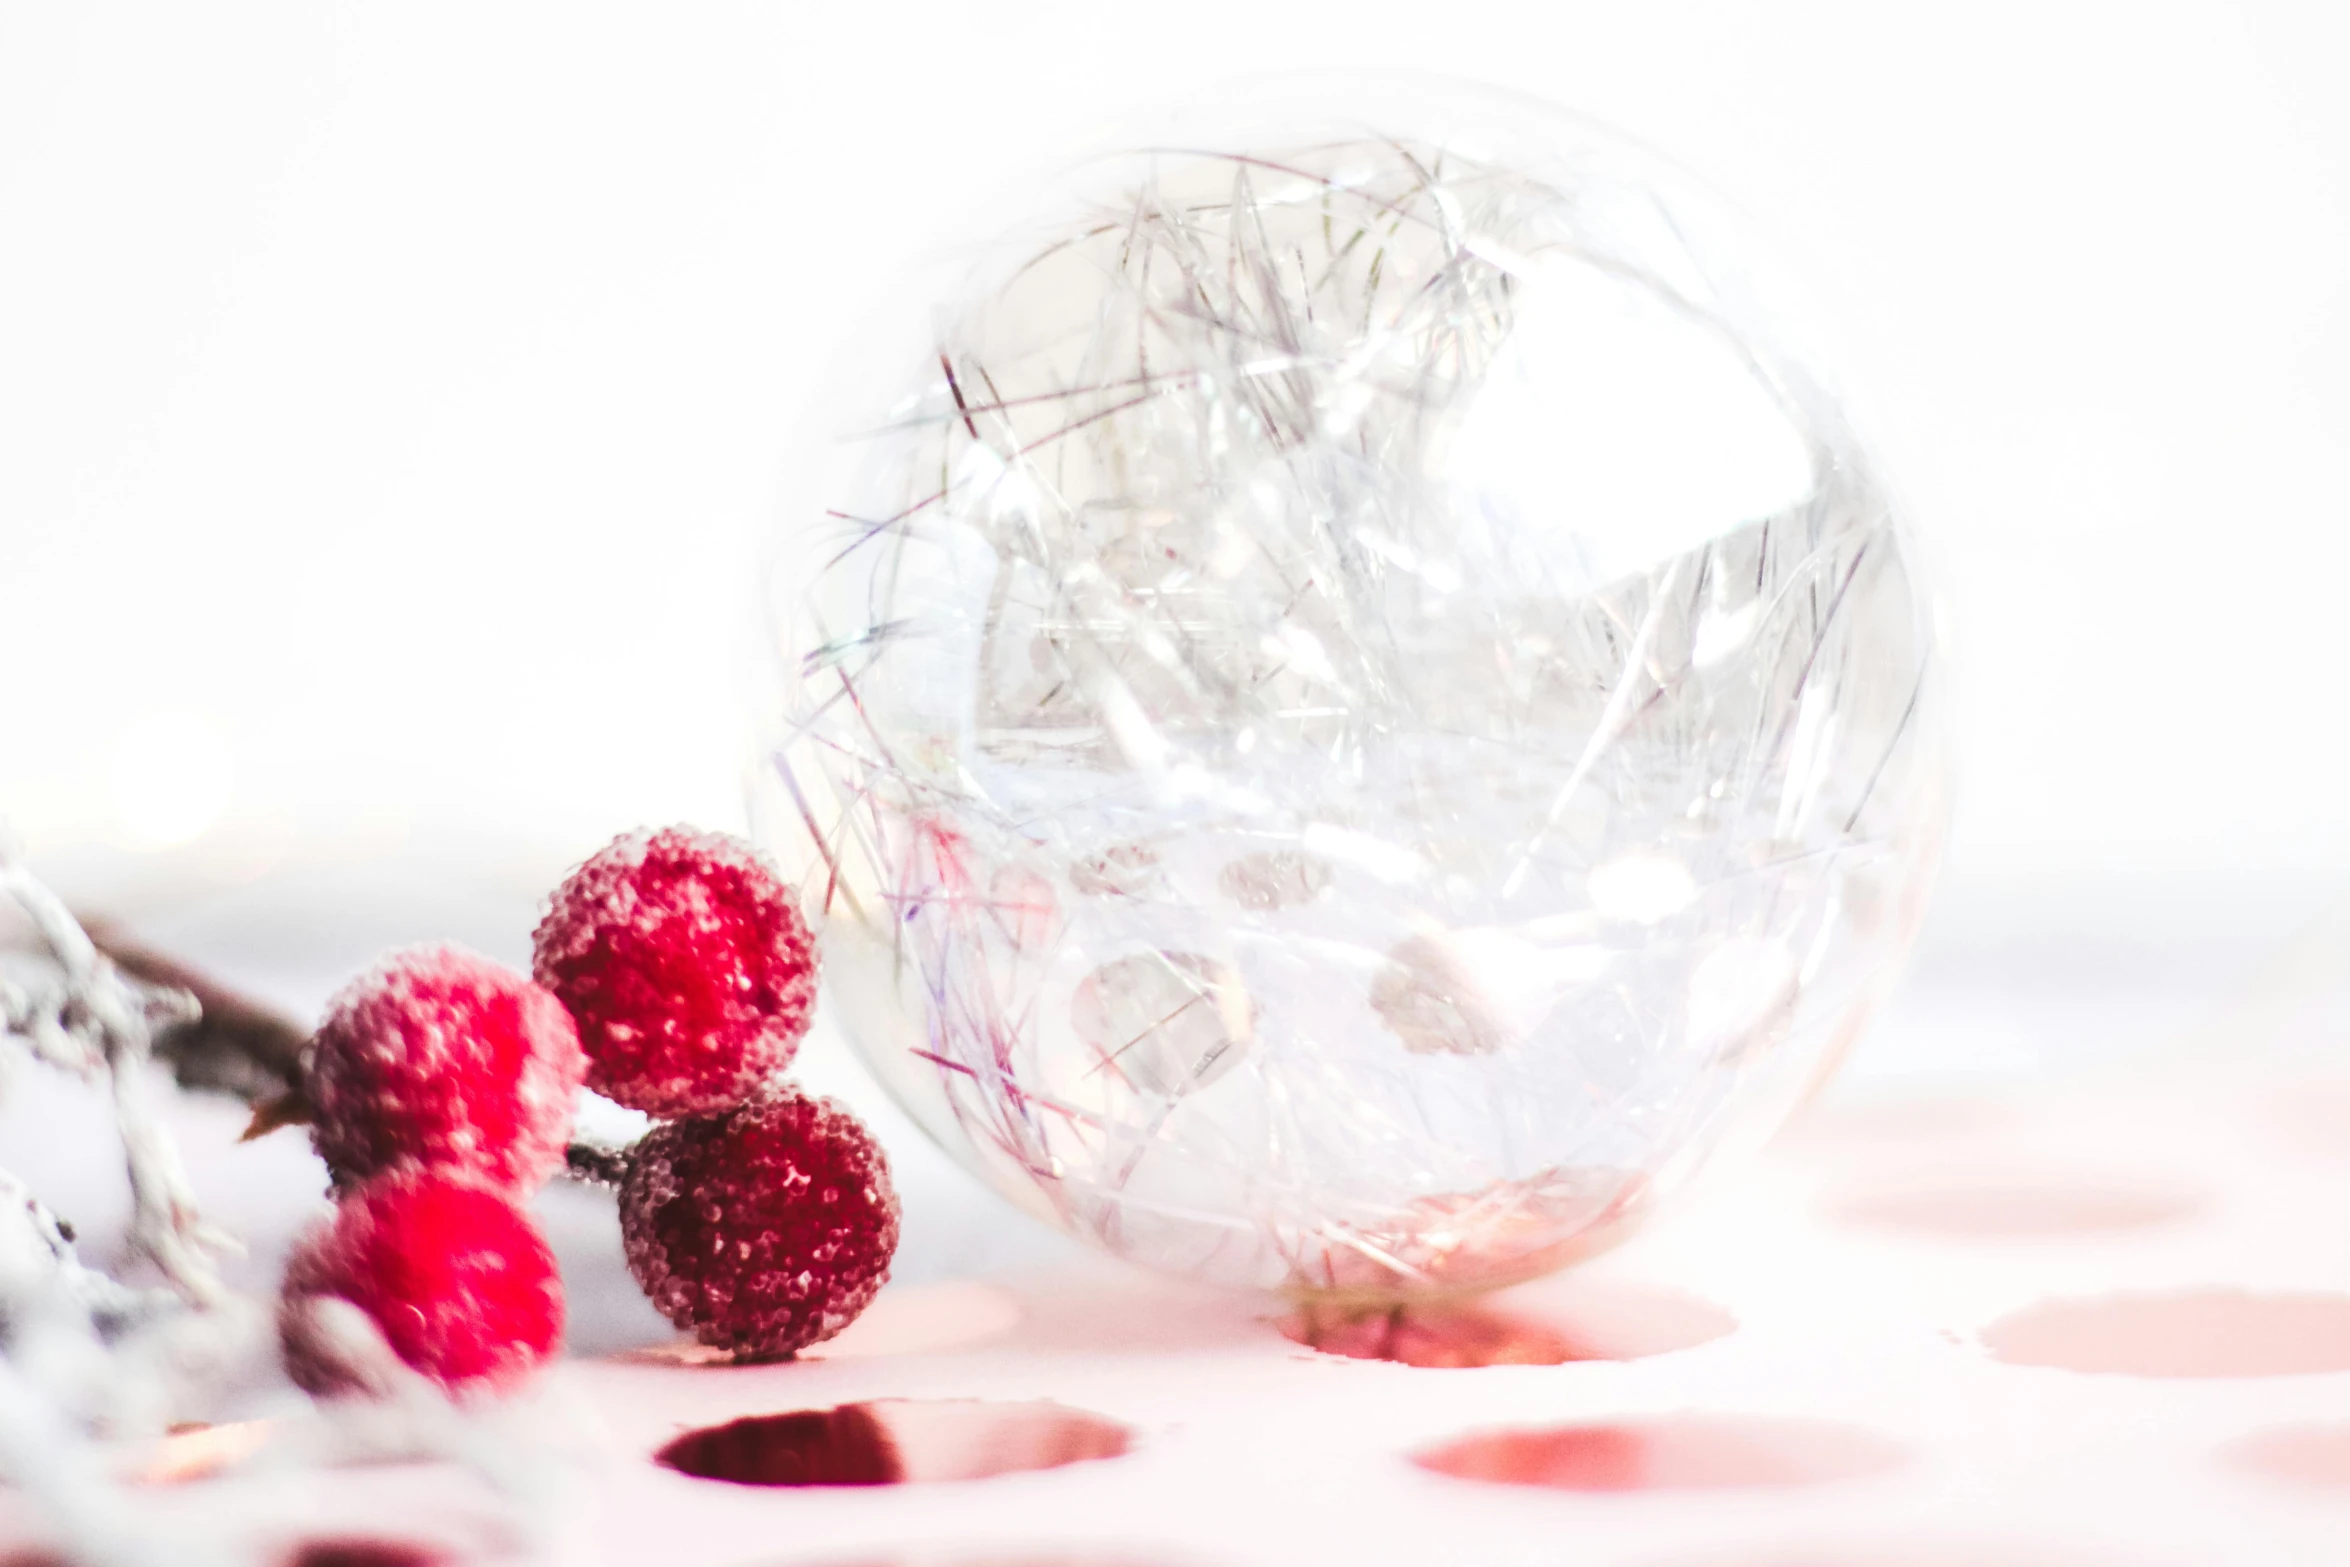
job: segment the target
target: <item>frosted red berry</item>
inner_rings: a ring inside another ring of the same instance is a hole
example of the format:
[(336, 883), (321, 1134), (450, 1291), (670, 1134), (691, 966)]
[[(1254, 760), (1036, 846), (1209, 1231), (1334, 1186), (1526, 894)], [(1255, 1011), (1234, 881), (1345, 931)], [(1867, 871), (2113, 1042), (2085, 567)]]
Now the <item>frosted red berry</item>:
[(560, 1342), (565, 1315), (555, 1259), (530, 1218), (502, 1192), (439, 1172), (413, 1171), (389, 1176), (346, 1194), (335, 1214), (299, 1242), (285, 1272), (281, 1318), (287, 1368), (297, 1383), (316, 1393), (341, 1391), (350, 1375), (341, 1361), (314, 1337), (305, 1305), (316, 1297), (339, 1297), (365, 1312), (403, 1363), (454, 1392), (495, 1391), (510, 1387), (553, 1356)]
[(882, 1152), (856, 1118), (838, 1103), (784, 1088), (735, 1109), (657, 1126), (637, 1147), (618, 1202), (628, 1267), (656, 1309), (706, 1344), (748, 1355), (781, 1356), (831, 1337), (859, 1315), (885, 1281), (899, 1233), (899, 1209)]
[(623, 1104), (662, 1117), (714, 1111), (744, 1101), (788, 1065), (807, 1026), (815, 995), (815, 943), (791, 893), (752, 848), (730, 837), (674, 828), (624, 836), (588, 860), (557, 889), (534, 937), (534, 976), (570, 1009), (590, 1061), (588, 1085)]
[(340, 1188), (401, 1168), (439, 1168), (518, 1190), (536, 1186), (561, 1165), (586, 1062), (570, 1017), (553, 995), (515, 972), (458, 946), (434, 945), (394, 951), (336, 996), (309, 1047), (304, 1079), (315, 1145)]

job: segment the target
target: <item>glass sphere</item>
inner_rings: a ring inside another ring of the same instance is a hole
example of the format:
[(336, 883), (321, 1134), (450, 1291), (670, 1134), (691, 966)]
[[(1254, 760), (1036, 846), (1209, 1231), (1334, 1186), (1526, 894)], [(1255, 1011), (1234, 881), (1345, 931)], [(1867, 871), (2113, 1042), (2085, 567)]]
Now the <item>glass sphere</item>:
[(823, 497), (791, 521), (773, 576), (784, 680), (756, 817), (821, 929), (835, 1015), (883, 1082), (964, 1163), (1065, 1229), (1140, 1264), (1230, 1283), (1373, 1299), (1482, 1288), (1533, 1276), (1605, 1245), (1719, 1153), (1766, 1137), (1844, 1055), (1913, 934), (1942, 836), (1943, 770), (1935, 638), (1912, 539), (1869, 454), (1747, 279), (1742, 244), (1672, 169), (1586, 121), (1490, 92), (1332, 83), (1241, 91), (1029, 187), (1019, 213), (924, 277), (865, 357), (885, 386), (829, 450)]

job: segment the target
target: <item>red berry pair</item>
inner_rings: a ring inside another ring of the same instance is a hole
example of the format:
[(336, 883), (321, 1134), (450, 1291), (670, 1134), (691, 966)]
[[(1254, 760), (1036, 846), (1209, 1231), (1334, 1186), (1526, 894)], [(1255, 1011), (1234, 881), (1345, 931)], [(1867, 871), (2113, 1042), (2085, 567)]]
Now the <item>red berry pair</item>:
[(571, 1009), (590, 1060), (589, 1085), (619, 1102), (665, 1118), (633, 1151), (618, 1204), (627, 1261), (641, 1288), (670, 1321), (708, 1344), (747, 1355), (782, 1356), (834, 1335), (861, 1311), (885, 1281), (898, 1233), (898, 1206), (880, 1150), (847, 1109), (775, 1082), (798, 1048), (813, 1005), (816, 950), (792, 897), (752, 851), (731, 839), (674, 829), (625, 837), (592, 858), (558, 889), (534, 938), (534, 975)]
[(336, 1218), (300, 1246), (286, 1274), (288, 1365), (307, 1387), (334, 1386), (330, 1357), (303, 1334), (305, 1299), (333, 1295), (360, 1306), (406, 1363), (454, 1390), (503, 1387), (548, 1358), (561, 1334), (563, 1302), (551, 1255), (517, 1203), (561, 1165), (579, 1083), (667, 1120), (631, 1151), (619, 1206), (630, 1270), (659, 1310), (707, 1343), (745, 1354), (783, 1356), (840, 1331), (884, 1283), (898, 1232), (897, 1203), (879, 1149), (847, 1110), (774, 1081), (795, 1053), (813, 1004), (815, 944), (790, 895), (754, 853), (734, 840), (675, 829), (623, 837), (592, 858), (558, 888), (534, 938), (536, 984), (455, 947), (396, 953), (337, 997), (311, 1048), (307, 1081), (315, 1142), (344, 1201)]
[(315, 1297), (340, 1297), (367, 1313), (401, 1361), (454, 1391), (511, 1385), (554, 1353), (563, 1326), (563, 1297), (553, 1255), (520, 1204), (561, 1165), (586, 1061), (571, 1019), (554, 995), (483, 957), (445, 944), (395, 951), (335, 997), (307, 1052), (305, 1082), (315, 1146), (326, 1163), (340, 1203), (336, 1215), (301, 1241), (288, 1265), (281, 1318), (290, 1373), (313, 1392), (337, 1391), (352, 1377), (336, 1349), (319, 1338), (308, 1304)]

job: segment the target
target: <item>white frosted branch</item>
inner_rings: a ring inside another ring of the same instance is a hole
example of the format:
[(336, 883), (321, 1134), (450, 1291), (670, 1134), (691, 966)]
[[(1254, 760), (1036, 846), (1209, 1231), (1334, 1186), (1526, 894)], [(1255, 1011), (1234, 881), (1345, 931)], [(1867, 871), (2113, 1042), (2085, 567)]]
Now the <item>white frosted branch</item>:
[[(214, 1260), (236, 1242), (204, 1220), (159, 1102), (155, 1056), (159, 1036), (199, 1017), (200, 1007), (168, 965), (148, 979), (124, 970), (22, 861), (0, 827), (0, 898), (22, 908), (39, 943), (33, 951), (0, 950), (0, 1064), (13, 1044), (108, 1095), (131, 1188), (130, 1250), (156, 1267), (171, 1288), (133, 1288), (79, 1262), (68, 1231), (17, 1178), (0, 1169), (0, 1484), (15, 1486), (44, 1509), (68, 1560), (91, 1567), (203, 1567), (223, 1561), (217, 1548), (173, 1530), (169, 1539), (142, 1524), (143, 1509), (111, 1473), (104, 1438), (162, 1432), (174, 1420), (213, 1417), (222, 1390), (249, 1380), (279, 1353), (270, 1305), (229, 1289)], [(448, 1459), (474, 1472), (494, 1495), (500, 1552), (540, 1550), (563, 1518), (548, 1489), (560, 1478), (507, 1412), (458, 1403), (397, 1359), (367, 1316), (344, 1301), (306, 1302), (312, 1340), (340, 1362), (366, 1397), (324, 1400), (312, 1417), (279, 1422), (258, 1468), (294, 1469), (394, 1455)]]
[(178, 987), (151, 985), (125, 975), (97, 947), (60, 898), (31, 873), (4, 838), (0, 838), (0, 891), (23, 909), (46, 951), (46, 961), (18, 965), (14, 977), (0, 977), (0, 1024), (39, 1059), (94, 1081), (104, 1076), (109, 1083), (133, 1201), (128, 1238), (134, 1253), (151, 1261), (175, 1289), (197, 1306), (217, 1306), (228, 1296), (213, 1257), (236, 1246), (231, 1238), (203, 1220), (177, 1149), (155, 1106), (148, 1071), (157, 1031), (197, 1017), (196, 1000)]

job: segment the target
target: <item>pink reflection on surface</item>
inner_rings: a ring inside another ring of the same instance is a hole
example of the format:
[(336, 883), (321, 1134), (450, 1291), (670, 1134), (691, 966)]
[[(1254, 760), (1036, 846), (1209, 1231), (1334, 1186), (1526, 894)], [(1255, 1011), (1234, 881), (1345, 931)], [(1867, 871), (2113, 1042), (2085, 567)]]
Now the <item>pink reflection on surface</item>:
[(1982, 1331), (1981, 1343), (1993, 1357), (2011, 1365), (2163, 1378), (2263, 1377), (2350, 1370), (2350, 1296), (2327, 1294), (2257, 1294), (2231, 1289), (2204, 1289), (2046, 1301), (2001, 1318)]
[[(1025, 1316), (1018, 1300), (1009, 1291), (978, 1281), (963, 1280), (884, 1291), (865, 1312), (835, 1338), (807, 1348), (797, 1359), (822, 1360), (939, 1352), (999, 1338), (1018, 1326)], [(728, 1351), (711, 1348), (688, 1338), (666, 1344), (622, 1352), (611, 1358), (621, 1363), (686, 1367), (723, 1367), (746, 1363)]]
[(1738, 1549), (1653, 1562), (1646, 1567), (2116, 1567), (2110, 1557), (2085, 1558), (2037, 1546), (1992, 1542), (1955, 1542), (1939, 1539), (1930, 1541), (1869, 1541)]
[(892, 1292), (885, 1290), (859, 1318), (835, 1338), (807, 1349), (802, 1358), (828, 1359), (936, 1352), (990, 1340), (1008, 1333), (1019, 1324), (1024, 1314), (1017, 1299), (1006, 1290), (979, 1281), (952, 1281)]
[(1366, 1313), (1302, 1312), (1281, 1321), (1280, 1331), (1295, 1342), (1323, 1353), (1348, 1358), (1386, 1361), (1420, 1368), (1464, 1368), (1509, 1365), (1554, 1365), (1593, 1357), (1553, 1327), (1470, 1306), (1394, 1309)]
[(1638, 1359), (1689, 1348), (1734, 1332), (1736, 1321), (1718, 1306), (1675, 1290), (1613, 1281), (1575, 1280), (1501, 1302), (1395, 1307), (1365, 1311), (1307, 1308), (1280, 1322), (1280, 1330), (1293, 1341), (1326, 1354), (1441, 1369)]
[(2350, 1491), (2350, 1425), (2306, 1425), (2280, 1428), (2256, 1433), (2223, 1447), (2217, 1456), (2226, 1467), (2298, 1487), (2321, 1490)]
[(1061, 1550), (1002, 1553), (935, 1552), (930, 1550), (822, 1564), (822, 1567), (1197, 1567), (1194, 1563), (1141, 1558), (1130, 1555)]
[(2023, 1169), (1917, 1172), (1856, 1182), (1830, 1195), (1822, 1207), (1827, 1218), (1860, 1226), (1963, 1240), (2043, 1239), (2145, 1229), (2183, 1220), (2200, 1212), (2205, 1204), (2194, 1192), (2155, 1180), (2119, 1174), (2095, 1176)]
[(697, 1478), (758, 1486), (860, 1486), (967, 1479), (1052, 1468), (1125, 1454), (1132, 1442), (1129, 1428), (1105, 1418), (1048, 1402), (995, 1403), (972, 1400), (882, 1400), (823, 1409), (752, 1416), (687, 1432), (656, 1452), (655, 1462)]
[(312, 1540), (299, 1545), (284, 1559), (284, 1567), (443, 1567), (454, 1560), (442, 1551), (410, 1542), (354, 1537)]
[(1584, 1492), (1797, 1487), (1872, 1476), (1898, 1468), (1908, 1456), (1897, 1444), (1866, 1429), (1824, 1421), (1691, 1414), (1600, 1424), (1478, 1433), (1414, 1454), (1417, 1466), (1460, 1479)]
[(2336, 1081), (2299, 1082), (2267, 1102), (2263, 1130), (2282, 1130), (2308, 1145), (2338, 1152), (2350, 1152), (2350, 1087)]

